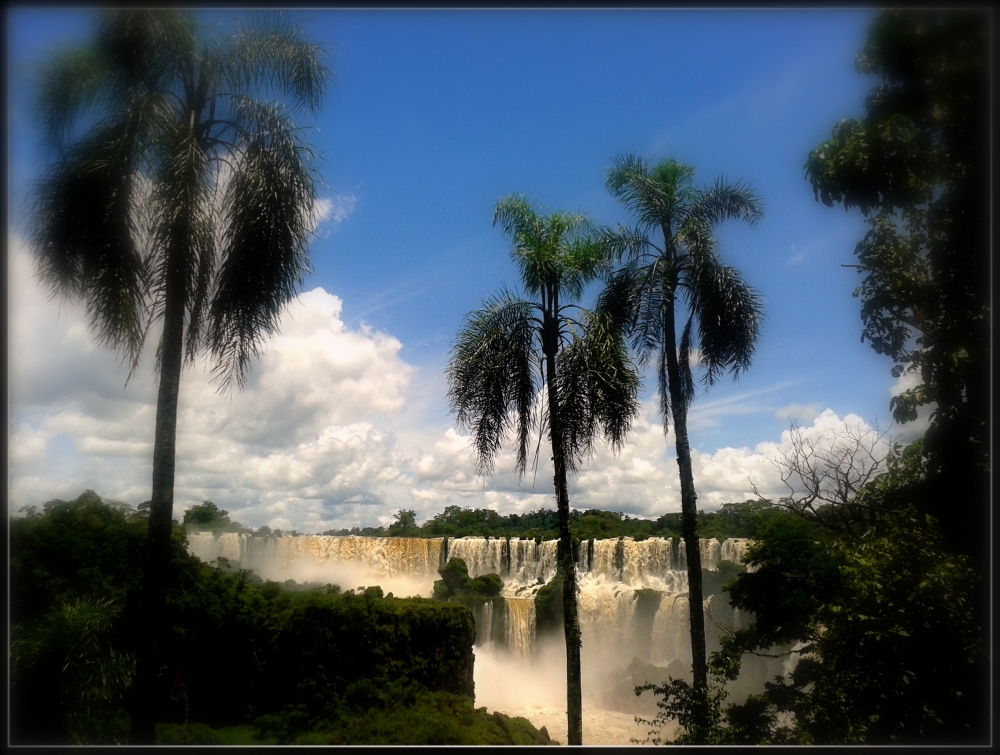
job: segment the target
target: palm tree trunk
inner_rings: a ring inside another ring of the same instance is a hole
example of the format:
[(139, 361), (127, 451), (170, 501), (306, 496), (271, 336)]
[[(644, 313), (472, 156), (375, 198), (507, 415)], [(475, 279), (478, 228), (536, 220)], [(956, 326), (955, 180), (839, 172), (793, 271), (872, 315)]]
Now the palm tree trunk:
[(175, 253), (168, 263), (157, 407), (155, 423), (152, 486), (143, 586), (137, 667), (130, 735), (130, 745), (153, 745), (159, 700), (159, 679), (170, 555), (178, 398), (183, 355), (183, 321), (184, 317), (183, 284), (179, 255)]
[[(700, 543), (697, 530), (696, 492), (694, 485), (690, 448), (686, 424), (686, 406), (682, 392), (676, 345), (674, 310), (672, 303), (664, 311), (663, 331), (667, 365), (668, 387), (676, 441), (676, 454), (680, 477), (682, 510), (682, 533), (685, 546), (688, 578), (690, 628), (692, 655), (693, 688), (707, 698), (707, 669)], [(697, 731), (692, 732), (696, 743), (704, 743), (702, 739), (708, 723), (705, 719), (708, 710), (702, 710), (698, 720)]]
[(569, 516), (570, 512), (565, 457), (562, 441), (561, 421), (558, 410), (559, 402), (556, 384), (555, 350), (558, 343), (558, 333), (555, 321), (548, 318), (544, 327), (547, 331), (545, 339), (546, 377), (548, 392), (550, 433), (553, 455), (554, 479), (559, 525), (558, 568), (562, 581), (564, 628), (566, 651), (568, 739), (568, 745), (582, 745), (582, 724), (581, 635), (578, 614), (575, 566), (572, 546)]

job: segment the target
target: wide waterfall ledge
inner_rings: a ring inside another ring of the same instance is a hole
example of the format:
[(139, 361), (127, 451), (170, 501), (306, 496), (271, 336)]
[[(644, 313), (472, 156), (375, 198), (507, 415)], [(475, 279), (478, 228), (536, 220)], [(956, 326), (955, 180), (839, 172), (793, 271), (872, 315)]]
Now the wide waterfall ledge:
[[(494, 598), (478, 598), (470, 605), (476, 622), (475, 672), (476, 704), (507, 712), (565, 708), (565, 655), (561, 627), (561, 601), (556, 599), (556, 540), (474, 537), (448, 538), (402, 538), (350, 536), (259, 536), (237, 533), (190, 532), (188, 549), (206, 563), (224, 556), (233, 567), (247, 568), (265, 580), (338, 585), (345, 590), (376, 585), (396, 596), (431, 597), (438, 570), (452, 558), (464, 559), (470, 578), (497, 573), (504, 582), (502, 593)], [(655, 716), (655, 701), (649, 692), (637, 699), (633, 688), (648, 681), (660, 683), (669, 676), (690, 678), (691, 657), (685, 548), (678, 538), (625, 538), (582, 540), (574, 550), (578, 576), (585, 709)], [(750, 617), (731, 607), (719, 589), (726, 576), (740, 571), (751, 540), (737, 539), (701, 539), (700, 548), (703, 571), (719, 575), (705, 580), (706, 639), (709, 652), (717, 648), (721, 634), (748, 625)], [(781, 659), (749, 657), (729, 700), (738, 701), (754, 686), (759, 687), (779, 673), (788, 673), (798, 657), (793, 653)]]
[[(376, 585), (396, 595), (430, 597), (439, 567), (455, 556), (464, 560), (470, 577), (498, 573), (505, 583), (500, 597), (474, 605), (478, 646), (499, 645), (516, 658), (526, 659), (537, 650), (539, 627), (545, 617), (537, 616), (535, 597), (556, 575), (556, 540), (476, 537), (446, 538), (410, 538), (339, 536), (274, 537), (237, 533), (190, 532), (189, 550), (206, 562), (222, 557), (269, 580), (338, 585), (345, 589)], [(684, 546), (678, 538), (652, 538), (637, 540), (628, 537), (582, 541), (575, 551), (578, 576), (580, 621), (588, 645), (616, 644), (614, 655), (630, 654), (656, 664), (684, 661), (691, 656), (685, 629), (687, 625), (687, 566)], [(736, 539), (701, 539), (700, 546), (703, 570), (716, 572), (723, 561), (740, 565), (751, 541)], [(738, 615), (715, 616), (726, 602), (708, 593), (705, 606), (713, 611), (708, 634), (722, 619), (728, 627), (743, 623)]]

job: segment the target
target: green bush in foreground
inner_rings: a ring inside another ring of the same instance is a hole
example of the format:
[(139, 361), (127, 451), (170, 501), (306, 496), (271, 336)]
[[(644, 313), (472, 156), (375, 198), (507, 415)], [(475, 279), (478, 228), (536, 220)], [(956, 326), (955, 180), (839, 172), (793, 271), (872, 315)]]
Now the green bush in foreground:
[(525, 718), (512, 718), (500, 713), (488, 713), (485, 707), (476, 709), (467, 697), (447, 693), (409, 690), (413, 696), (404, 694), (401, 699), (384, 707), (341, 709), (330, 719), (317, 722), (311, 727), (304, 726), (307, 717), (304, 711), (290, 705), (282, 714), (259, 717), (256, 726), (240, 726), (214, 729), (203, 724), (161, 724), (157, 727), (156, 744), (161, 745), (428, 745), (554, 745), (545, 732), (539, 732)]

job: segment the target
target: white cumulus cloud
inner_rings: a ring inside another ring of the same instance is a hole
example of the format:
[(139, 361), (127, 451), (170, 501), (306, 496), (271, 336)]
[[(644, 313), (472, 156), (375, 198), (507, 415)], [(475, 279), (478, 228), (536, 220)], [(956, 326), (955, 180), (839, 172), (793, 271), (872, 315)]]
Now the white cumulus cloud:
[[(513, 444), (506, 443), (489, 478), (478, 477), (469, 435), (445, 425), (414, 426), (413, 417), (444, 416), (443, 397), (417, 396), (418, 370), (401, 359), (401, 341), (386, 333), (344, 325), (340, 298), (318, 287), (299, 296), (282, 313), (279, 335), (266, 342), (242, 392), (220, 396), (209, 363), (200, 359), (182, 375), (179, 403), (174, 517), (192, 504), (211, 499), (244, 524), (312, 532), (389, 522), (398, 508), (413, 508), (422, 522), (450, 505), (490, 508), (506, 514), (554, 507), (551, 451), (545, 438), (529, 452), (539, 460), (521, 479), (515, 472)], [(81, 308), (48, 300), (33, 277), (30, 259), (13, 236), (10, 243), (9, 510), (55, 498), (74, 498), (85, 489), (135, 505), (149, 498), (156, 383), (151, 347), (126, 388), (127, 371), (110, 352), (95, 345)], [(654, 399), (645, 405), (624, 446), (616, 455), (602, 441), (569, 479), (571, 506), (577, 509), (600, 508), (651, 518), (680, 510), (679, 482), (672, 429), (665, 437)], [(789, 430), (777, 438), (765, 438), (755, 446), (691, 452), (699, 508), (712, 510), (724, 503), (752, 498), (754, 488), (774, 499), (788, 493), (773, 461), (792, 447)], [(819, 405), (786, 405), (778, 415), (804, 422), (801, 432), (817, 438), (850, 426), (868, 428), (858, 417), (819, 410)], [(698, 405), (691, 415), (691, 431), (732, 414), (765, 411), (756, 400), (780, 386)]]

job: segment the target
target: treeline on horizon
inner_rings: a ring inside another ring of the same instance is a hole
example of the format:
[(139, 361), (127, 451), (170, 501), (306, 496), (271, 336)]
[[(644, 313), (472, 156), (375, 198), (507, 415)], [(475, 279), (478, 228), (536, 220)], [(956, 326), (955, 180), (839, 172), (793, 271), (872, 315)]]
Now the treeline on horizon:
[[(558, 539), (558, 515), (555, 510), (541, 509), (523, 514), (502, 514), (490, 509), (450, 506), (418, 526), (414, 510), (397, 510), (395, 521), (389, 526), (330, 529), (318, 534), (325, 536), (399, 537), (424, 538), (478, 536)], [(570, 515), (573, 537), (580, 540), (630, 537), (640, 541), (650, 537), (677, 538), (682, 536), (682, 516), (680, 512), (667, 513), (654, 520), (629, 516), (625, 513), (595, 509), (580, 511), (573, 509)], [(717, 511), (698, 511), (698, 531), (701, 538), (753, 538), (761, 526), (775, 517), (792, 516), (783, 505), (764, 499), (724, 504)], [(238, 532), (263, 536), (303, 536), (295, 530), (285, 531), (264, 526), (254, 529), (230, 520), (228, 513), (209, 500), (186, 510), (182, 523), (194, 531)]]

